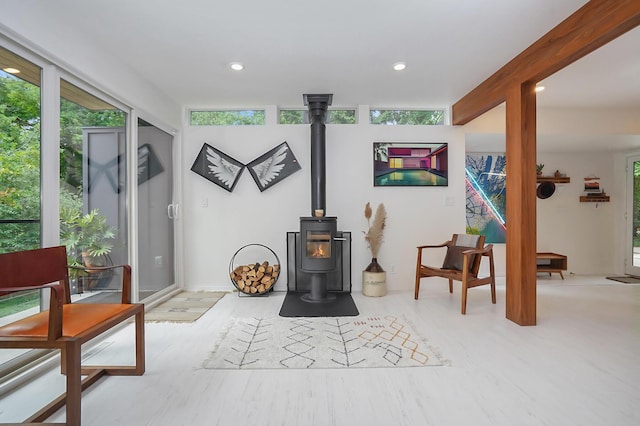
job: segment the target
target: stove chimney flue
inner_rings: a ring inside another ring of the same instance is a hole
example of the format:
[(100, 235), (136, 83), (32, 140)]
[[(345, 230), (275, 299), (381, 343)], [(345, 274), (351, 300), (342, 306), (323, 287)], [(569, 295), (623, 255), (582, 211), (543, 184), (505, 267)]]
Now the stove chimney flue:
[(312, 195), (311, 216), (316, 217), (324, 217), (326, 214), (326, 153), (325, 118), (328, 107), (332, 102), (332, 94), (303, 94), (304, 105), (308, 107), (309, 120), (311, 127), (311, 184)]

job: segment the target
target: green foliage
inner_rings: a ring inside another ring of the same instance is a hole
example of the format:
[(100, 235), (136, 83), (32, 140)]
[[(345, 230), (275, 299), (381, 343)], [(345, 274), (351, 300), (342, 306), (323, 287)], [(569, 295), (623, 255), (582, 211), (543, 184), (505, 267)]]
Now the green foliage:
[(60, 213), (61, 218), (60, 223), (60, 231), (61, 243), (65, 245), (69, 251), (74, 250), (81, 252), (85, 252), (94, 257), (102, 256), (111, 252), (117, 229), (108, 225), (106, 217), (100, 214), (97, 208), (86, 214), (82, 214), (79, 210), (67, 207), (62, 207)]
[[(40, 88), (37, 86), (0, 71), (0, 219), (9, 220), (40, 220), (40, 178)], [(60, 107), (61, 143), (60, 153), (61, 185), (60, 199), (61, 207), (70, 211), (82, 212), (82, 130), (86, 127), (121, 127), (125, 125), (126, 113), (115, 109), (111, 110), (93, 111), (62, 98)], [(9, 252), (36, 248), (40, 246), (40, 222), (34, 223), (14, 223), (0, 224), (0, 252)], [(104, 252), (107, 247), (96, 245), (91, 248), (95, 253)]]
[(223, 110), (218, 111), (191, 111), (191, 125), (265, 125), (265, 114), (264, 110)]
[(634, 162), (633, 179), (633, 227), (634, 231), (633, 246), (636, 247), (640, 247), (640, 162)]
[[(40, 92), (39, 88), (7, 74), (0, 74), (0, 218), (7, 220), (40, 220)], [(35, 248), (40, 246), (40, 223), (0, 223), (0, 253)]]
[(440, 125), (444, 124), (444, 110), (370, 110), (370, 120), (371, 124), (386, 125)]
[[(354, 109), (337, 109), (335, 110), (328, 110), (325, 122), (328, 124), (356, 124), (356, 115)], [(309, 123), (307, 110), (302, 109), (297, 109), (293, 110), (279, 110), (279, 124), (307, 124)]]
[(0, 318), (30, 309), (38, 306), (40, 299), (40, 291), (36, 290), (37, 291), (31, 291), (15, 293), (0, 297)]
[(301, 109), (299, 110), (279, 110), (279, 124), (303, 124), (305, 120), (305, 111)]
[(355, 110), (351, 109), (349, 110), (329, 110), (328, 112), (327, 123), (332, 124), (356, 124), (356, 117)]

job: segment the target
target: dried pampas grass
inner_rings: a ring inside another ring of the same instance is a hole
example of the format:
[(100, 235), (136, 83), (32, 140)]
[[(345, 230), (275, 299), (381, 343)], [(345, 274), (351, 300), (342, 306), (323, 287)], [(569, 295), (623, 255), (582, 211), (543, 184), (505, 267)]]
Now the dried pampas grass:
[(372, 256), (373, 258), (377, 258), (378, 252), (383, 240), (383, 232), (385, 227), (386, 217), (386, 211), (383, 203), (378, 205), (373, 221), (371, 223), (372, 209), (369, 202), (366, 203), (364, 214), (367, 220), (369, 228), (367, 232), (365, 232), (365, 237), (371, 250)]

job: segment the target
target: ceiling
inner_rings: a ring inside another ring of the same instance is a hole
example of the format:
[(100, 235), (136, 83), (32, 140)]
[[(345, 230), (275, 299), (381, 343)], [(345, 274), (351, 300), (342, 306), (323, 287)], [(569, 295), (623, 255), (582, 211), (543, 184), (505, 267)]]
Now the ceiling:
[[(292, 0), (239, 0), (231, 1), (191, 0), (110, 0), (106, 3), (82, 0), (15, 0), (2, 6), (25, 8), (30, 16), (51, 22), (67, 37), (81, 37), (118, 58), (180, 105), (191, 107), (253, 107), (267, 105), (303, 107), (302, 93), (333, 93), (333, 106), (369, 105), (379, 107), (449, 107), (519, 53), (586, 3), (586, 0), (397, 0), (390, 2), (377, 0), (326, 0), (319, 2)], [(640, 28), (637, 28), (543, 81), (547, 89), (538, 96), (539, 107), (574, 108), (611, 107), (640, 108)], [(228, 64), (235, 61), (243, 63), (246, 68), (239, 72), (230, 71)], [(408, 67), (402, 72), (392, 71), (392, 63), (405, 61)]]

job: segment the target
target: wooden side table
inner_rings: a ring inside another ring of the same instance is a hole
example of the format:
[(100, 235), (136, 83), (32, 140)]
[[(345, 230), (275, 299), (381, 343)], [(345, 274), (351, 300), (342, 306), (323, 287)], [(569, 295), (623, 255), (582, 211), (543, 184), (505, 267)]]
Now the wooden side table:
[(540, 252), (536, 254), (537, 267), (536, 268), (537, 272), (542, 272), (551, 274), (554, 273), (559, 273), (562, 279), (564, 279), (562, 271), (567, 271), (567, 256), (555, 253), (549, 252)]

